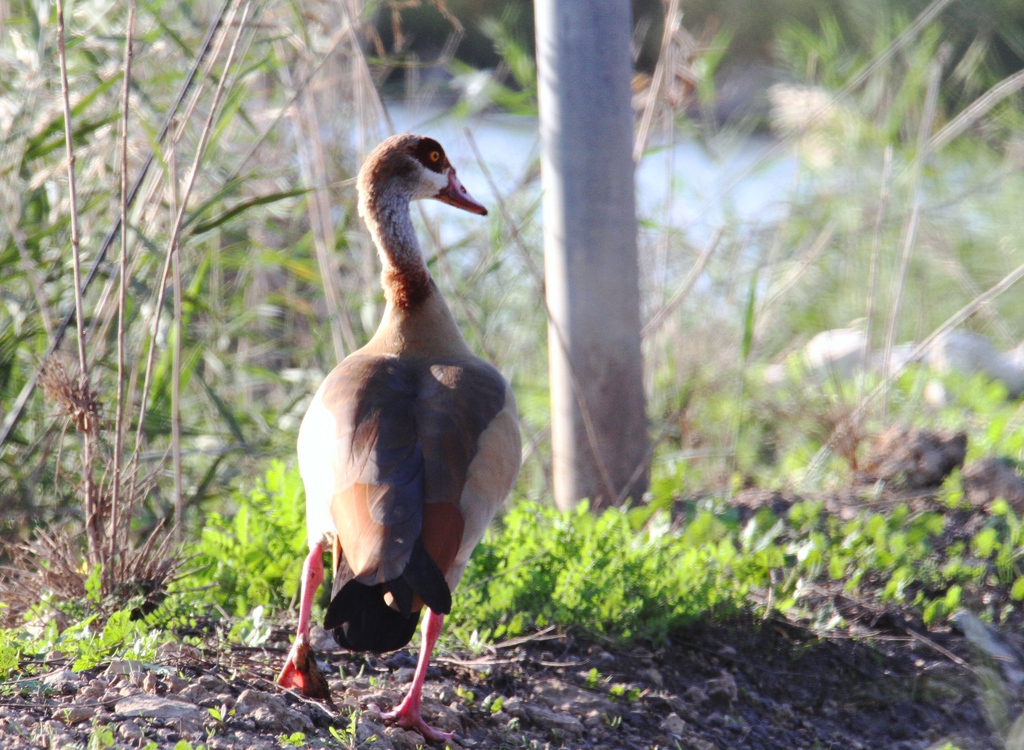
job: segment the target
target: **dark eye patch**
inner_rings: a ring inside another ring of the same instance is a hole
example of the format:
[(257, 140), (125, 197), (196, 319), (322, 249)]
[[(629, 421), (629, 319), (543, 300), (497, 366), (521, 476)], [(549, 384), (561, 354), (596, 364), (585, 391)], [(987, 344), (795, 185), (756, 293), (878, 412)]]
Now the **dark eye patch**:
[(411, 150), (411, 155), (415, 158), (426, 168), (440, 174), (448, 163), (443, 149), (438, 142), (430, 138), (422, 138)]

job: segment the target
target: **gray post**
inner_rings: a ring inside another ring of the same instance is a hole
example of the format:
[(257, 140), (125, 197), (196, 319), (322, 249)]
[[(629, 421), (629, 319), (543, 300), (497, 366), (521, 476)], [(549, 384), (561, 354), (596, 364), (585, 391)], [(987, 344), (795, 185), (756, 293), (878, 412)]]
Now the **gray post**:
[(647, 485), (648, 440), (642, 370), (632, 139), (634, 122), (631, 104), (631, 11), (627, 0), (536, 0), (537, 51), (541, 140), (546, 292), (549, 311), (549, 347), (552, 411), (553, 474), (556, 505), (566, 510), (582, 498), (590, 498), (592, 509), (607, 507), (628, 496), (639, 499)]

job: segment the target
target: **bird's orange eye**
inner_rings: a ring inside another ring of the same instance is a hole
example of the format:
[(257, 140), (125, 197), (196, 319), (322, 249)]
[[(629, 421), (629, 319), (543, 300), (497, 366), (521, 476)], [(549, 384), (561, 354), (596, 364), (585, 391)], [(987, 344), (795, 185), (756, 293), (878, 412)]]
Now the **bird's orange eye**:
[(438, 162), (440, 158), (440, 153), (436, 150), (431, 152), (429, 157), (432, 162)]

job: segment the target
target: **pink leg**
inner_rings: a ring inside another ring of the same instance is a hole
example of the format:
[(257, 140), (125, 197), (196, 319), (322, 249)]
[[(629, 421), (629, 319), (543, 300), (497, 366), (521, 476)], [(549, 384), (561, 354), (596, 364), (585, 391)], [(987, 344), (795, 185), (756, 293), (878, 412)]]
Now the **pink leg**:
[(304, 564), (301, 580), (300, 607), (296, 638), (277, 681), (279, 685), (300, 690), (305, 696), (329, 699), (329, 691), (325, 680), (317, 667), (309, 645), (309, 631), (313, 598), (324, 577), (322, 557), (323, 551), (321, 544), (312, 546)]
[(417, 731), (428, 741), (441, 742), (455, 738), (454, 733), (441, 732), (428, 726), (421, 717), (421, 693), (432, 652), (443, 626), (444, 615), (435, 613), (428, 608), (423, 626), (423, 641), (419, 658), (413, 681), (408, 693), (400, 705), (395, 710), (382, 715), (385, 720), (396, 722), (400, 727)]

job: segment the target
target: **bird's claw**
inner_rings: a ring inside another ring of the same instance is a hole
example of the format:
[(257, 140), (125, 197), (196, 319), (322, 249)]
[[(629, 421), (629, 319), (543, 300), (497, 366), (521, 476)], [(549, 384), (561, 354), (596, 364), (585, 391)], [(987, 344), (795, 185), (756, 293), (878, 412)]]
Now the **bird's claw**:
[(330, 701), (330, 690), (325, 677), (319, 668), (314, 654), (307, 640), (300, 636), (295, 642), (290, 650), (283, 667), (276, 680), (277, 684), (283, 687), (297, 690), (307, 697)]
[(385, 722), (392, 723), (404, 729), (415, 731), (422, 735), (426, 741), (439, 742), (453, 741), (458, 739), (455, 732), (443, 732), (435, 729), (426, 724), (421, 715), (419, 710), (410, 709), (401, 704), (396, 710), (384, 713), (382, 717)]

